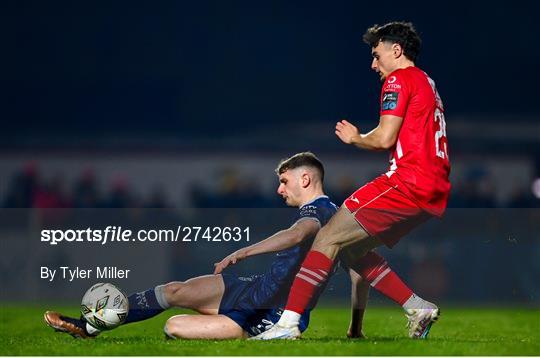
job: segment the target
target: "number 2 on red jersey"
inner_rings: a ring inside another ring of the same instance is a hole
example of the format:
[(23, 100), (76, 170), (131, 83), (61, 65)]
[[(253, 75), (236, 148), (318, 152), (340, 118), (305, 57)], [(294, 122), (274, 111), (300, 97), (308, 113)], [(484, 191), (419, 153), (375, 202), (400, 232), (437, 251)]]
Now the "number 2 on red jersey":
[(443, 111), (443, 104), (434, 82), (428, 75), (427, 77), (429, 82), (433, 90), (434, 94), (436, 98), (436, 103), (437, 107), (434, 113), (434, 121), (439, 123), (439, 130), (436, 131), (434, 139), (435, 143), (435, 152), (437, 156), (443, 159), (449, 159), (448, 154), (447, 144), (446, 127), (445, 117)]

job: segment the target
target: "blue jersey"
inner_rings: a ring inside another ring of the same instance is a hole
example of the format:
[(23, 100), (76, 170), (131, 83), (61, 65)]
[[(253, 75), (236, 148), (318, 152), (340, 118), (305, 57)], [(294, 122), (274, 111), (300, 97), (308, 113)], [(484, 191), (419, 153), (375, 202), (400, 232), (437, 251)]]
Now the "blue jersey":
[[(268, 271), (257, 281), (259, 294), (258, 301), (261, 305), (268, 307), (282, 307), (286, 302), (291, 285), (306, 255), (313, 243), (314, 237), (311, 237), (304, 240), (299, 244), (288, 249), (278, 252)], [(293, 224), (303, 220), (315, 220), (322, 228), (337, 211), (337, 206), (326, 196), (320, 196), (299, 208), (293, 220)]]

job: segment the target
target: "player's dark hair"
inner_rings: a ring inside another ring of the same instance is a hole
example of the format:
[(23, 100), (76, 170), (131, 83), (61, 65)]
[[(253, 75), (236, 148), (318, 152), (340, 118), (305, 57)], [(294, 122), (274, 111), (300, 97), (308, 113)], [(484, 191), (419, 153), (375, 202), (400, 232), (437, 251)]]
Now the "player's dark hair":
[(369, 28), (363, 36), (363, 41), (373, 48), (377, 46), (381, 41), (395, 43), (399, 44), (402, 48), (406, 57), (415, 63), (420, 52), (421, 40), (412, 23), (408, 22), (391, 22), (384, 25), (375, 25)]
[(313, 153), (309, 152), (302, 152), (294, 155), (289, 158), (281, 160), (281, 161), (275, 171), (278, 175), (282, 174), (288, 170), (295, 169), (304, 166), (310, 167), (315, 169), (320, 173), (321, 183), (324, 179), (324, 168), (322, 163)]

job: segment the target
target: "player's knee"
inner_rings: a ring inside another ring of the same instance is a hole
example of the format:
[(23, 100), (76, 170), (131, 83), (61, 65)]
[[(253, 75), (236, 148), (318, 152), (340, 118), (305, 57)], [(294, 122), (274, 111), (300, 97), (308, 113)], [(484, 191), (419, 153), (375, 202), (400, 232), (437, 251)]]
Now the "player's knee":
[(175, 334), (174, 323), (171, 322), (171, 319), (169, 319), (165, 324), (164, 328), (164, 332), (167, 338), (174, 339), (176, 339), (177, 338)]
[(185, 286), (185, 282), (176, 281), (175, 282), (171, 282), (164, 285), (163, 290), (165, 297), (166, 301), (172, 306), (177, 306), (180, 300), (181, 294)]
[(179, 322), (180, 321), (182, 316), (186, 316), (184, 315), (177, 315), (170, 318), (169, 318), (165, 324), (164, 328), (164, 332), (167, 337), (172, 339), (183, 338), (183, 335), (182, 328)]

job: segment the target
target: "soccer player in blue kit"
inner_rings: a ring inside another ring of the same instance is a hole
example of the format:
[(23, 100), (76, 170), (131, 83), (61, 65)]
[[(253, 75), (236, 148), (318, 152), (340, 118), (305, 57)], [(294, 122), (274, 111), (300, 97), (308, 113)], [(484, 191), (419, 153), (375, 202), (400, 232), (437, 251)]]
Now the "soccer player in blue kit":
[[(187, 308), (196, 311), (200, 315), (177, 315), (170, 318), (163, 329), (169, 338), (198, 339), (224, 339), (245, 338), (257, 335), (272, 327), (279, 319), (287, 298), (290, 287), (300, 268), (302, 262), (320, 228), (325, 225), (338, 209), (323, 192), (324, 167), (315, 155), (309, 152), (303, 152), (281, 161), (276, 170), (280, 183), (277, 191), (283, 198), (288, 206), (299, 208), (291, 226), (259, 242), (236, 251), (215, 264), (214, 274), (196, 277), (183, 282), (171, 282), (129, 296), (129, 312), (124, 324), (145, 320), (153, 317), (171, 307)], [(362, 319), (367, 299), (369, 287), (368, 280), (364, 280), (354, 270), (349, 270), (352, 283), (352, 316), (348, 333), (348, 337), (362, 337)], [(47, 311), (44, 316), (46, 324), (58, 331), (64, 332), (79, 338), (89, 338), (97, 335), (101, 332), (82, 319), (68, 317), (52, 311)], [(248, 257), (271, 252), (278, 252), (266, 274), (250, 277), (243, 277), (222, 273), (225, 268)], [(306, 310), (300, 320), (299, 330), (303, 331), (308, 327), (310, 310)]]
[[(306, 152), (297, 154), (281, 162), (276, 170), (280, 183), (277, 191), (284, 199), (287, 205), (299, 208), (291, 226), (274, 234), (266, 239), (232, 253), (216, 264), (214, 274), (196, 277), (184, 282), (173, 282), (138, 293), (129, 296), (129, 313), (124, 324), (139, 321), (153, 317), (170, 307), (188, 308), (197, 311), (200, 315), (179, 315), (171, 317), (166, 324), (164, 330), (170, 338), (199, 339), (225, 339), (249, 337), (259, 334), (279, 319), (280, 309), (286, 302), (288, 291), (304, 257), (311, 245), (313, 239), (318, 231), (338, 209), (323, 192), (324, 169), (321, 162), (312, 153)], [(263, 275), (243, 278), (221, 272), (228, 266), (248, 257), (269, 252), (278, 252), (269, 270)], [(57, 330), (68, 333), (76, 337), (85, 338), (97, 335), (99, 331), (82, 319), (70, 318), (55, 312), (47, 311), (44, 317), (47, 324)], [(305, 330), (309, 321), (309, 311), (302, 318), (301, 329)]]

